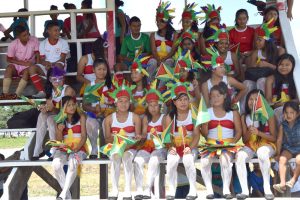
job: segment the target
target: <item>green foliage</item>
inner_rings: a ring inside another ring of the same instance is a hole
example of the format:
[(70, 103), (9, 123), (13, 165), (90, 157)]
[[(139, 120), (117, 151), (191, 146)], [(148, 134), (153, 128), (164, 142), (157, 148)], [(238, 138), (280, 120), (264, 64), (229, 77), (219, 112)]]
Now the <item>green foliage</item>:
[(28, 139), (28, 137), (26, 137), (20, 136), (22, 137), (10, 138), (2, 138), (1, 136), (0, 143), (1, 149), (19, 148), (23, 148), (25, 144)]
[(25, 111), (30, 109), (33, 107), (30, 105), (16, 105), (12, 106), (0, 106), (0, 129), (7, 128), (7, 122), (15, 113)]

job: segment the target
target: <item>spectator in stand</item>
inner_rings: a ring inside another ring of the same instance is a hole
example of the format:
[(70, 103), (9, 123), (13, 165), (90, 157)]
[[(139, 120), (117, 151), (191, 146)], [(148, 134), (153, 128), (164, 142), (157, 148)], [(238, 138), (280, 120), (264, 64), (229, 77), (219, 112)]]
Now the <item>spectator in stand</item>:
[[(17, 35), (17, 39), (11, 42), (8, 47), (7, 58), (7, 62), (10, 64), (6, 67), (3, 83), (3, 93), (0, 97), (0, 99), (15, 99), (22, 94), (23, 91), (26, 86), (29, 79), (29, 68), (39, 62), (40, 58), (39, 53), (39, 40), (35, 37), (30, 35), (26, 27), (22, 26), (17, 26), (15, 29)], [(9, 95), (9, 91), (13, 76), (14, 77), (22, 77), (15, 92), (15, 94)]]
[[(67, 64), (68, 68), (67, 71), (70, 72), (75, 72), (77, 69), (77, 47), (76, 43), (69, 43), (70, 49), (70, 58), (67, 59)], [(69, 17), (64, 20), (63, 31), (63, 32), (67, 37), (69, 39), (71, 39), (71, 18)], [(81, 15), (77, 15), (77, 13), (75, 13), (76, 17), (76, 26), (77, 38), (82, 26), (83, 16)], [(73, 9), (77, 9), (75, 5), (71, 3), (64, 3), (64, 7), (66, 10)]]
[[(239, 55), (240, 66), (248, 60), (249, 60), (249, 56), (250, 56), (254, 46), (254, 29), (251, 27), (247, 26), (247, 24), (249, 17), (248, 13), (246, 9), (241, 9), (236, 12), (235, 21), (235, 27), (233, 28), (229, 31), (229, 38), (231, 47), (231, 51), (237, 53), (238, 57)], [(241, 80), (244, 80), (244, 73), (245, 69), (241, 67), (240, 72), (240, 76)]]
[[(279, 163), (279, 169), (280, 183), (273, 185), (274, 189), (281, 193), (283, 193), (286, 191), (287, 187), (291, 189), (297, 181), (300, 173), (300, 136), (299, 138), (300, 130), (299, 105), (296, 102), (291, 101), (284, 104), (283, 110), (284, 120), (281, 124), (279, 129), (277, 143), (277, 152), (276, 159)], [(290, 180), (286, 182), (286, 174), (288, 161), (292, 158), (295, 158), (296, 166), (294, 173)]]
[[(25, 16), (14, 17), (13, 20), (14, 21), (6, 31), (4, 31), (4, 35), (6, 36), (1, 39), (2, 41), (6, 41), (9, 37), (11, 40), (15, 40), (13, 39), (17, 38), (16, 27), (20, 25), (26, 27), (26, 28), (29, 32), (28, 21), (28, 16), (25, 15)], [(22, 8), (17, 11), (19, 12), (27, 12), (29, 11), (25, 8)], [(10, 35), (11, 32), (13, 32), (13, 36)]]
[[(50, 14), (51, 20), (46, 20), (44, 24), (44, 30), (43, 35), (46, 39), (48, 36), (47, 27), (50, 21), (51, 22), (56, 22), (59, 26), (60, 31), (64, 30), (63, 29), (63, 24), (64, 24), (63, 20), (61, 20), (57, 19), (59, 14)], [(51, 4), (50, 11), (54, 10), (58, 10), (58, 7), (54, 5), (52, 5)], [(64, 34), (62, 32), (61, 34), (62, 38)]]
[(125, 63), (129, 66), (131, 66), (131, 62), (132, 64), (134, 58), (137, 51), (141, 48), (143, 53), (147, 54), (145, 55), (149, 55), (151, 54), (150, 41), (149, 36), (145, 34), (140, 32), (141, 26), (141, 22), (139, 18), (135, 16), (130, 19), (129, 25), (130, 24), (131, 35), (126, 36), (122, 44), (121, 51), (119, 57), (120, 57), (120, 61)]
[(284, 104), (289, 101), (293, 101), (298, 102), (297, 93), (293, 75), (295, 66), (295, 60), (293, 56), (289, 54), (282, 54), (278, 59), (276, 69), (274, 75), (269, 76), (266, 80), (265, 88), (266, 92), (266, 98), (268, 103), (272, 104), (274, 109), (275, 115), (277, 122), (278, 127), (283, 120), (282, 111)]
[[(83, 16), (83, 26), (82, 30), (79, 34), (78, 37), (81, 38), (97, 38), (101, 37), (100, 32), (97, 25), (97, 19), (95, 13), (84, 13)], [(82, 48), (83, 46), (83, 55), (90, 53), (91, 53), (92, 49), (92, 44), (94, 44), (90, 42), (88, 43), (83, 43)], [(81, 4), (81, 9), (92, 9), (92, 0), (83, 0)]]
[(115, 33), (116, 51), (116, 55), (119, 55), (121, 50), (121, 46), (125, 36), (126, 32), (126, 28), (129, 28), (127, 27), (126, 26), (126, 18), (125, 14), (120, 7), (124, 5), (124, 2), (120, 0), (115, 0), (115, 6), (116, 20)]
[(59, 26), (56, 22), (49, 22), (47, 31), (50, 36), (40, 43), (39, 49), (41, 58), (40, 64), (30, 67), (29, 70), (30, 77), (38, 92), (34, 97), (39, 98), (44, 98), (46, 95), (40, 76), (45, 76), (48, 70), (54, 66), (64, 69), (66, 68), (66, 57), (69, 52), (69, 46), (66, 40), (59, 37), (60, 33)]
[(93, 43), (92, 52), (91, 54), (88, 54), (81, 57), (78, 64), (77, 70), (77, 74), (76, 78), (80, 83), (84, 83), (80, 91), (80, 95), (82, 96), (86, 85), (88, 85), (92, 82), (96, 80), (96, 77), (93, 68), (93, 64), (96, 59), (101, 58), (107, 60), (107, 46), (105, 45), (105, 41), (100, 37)]
[[(273, 74), (276, 67), (278, 56), (282, 55), (285, 51), (281, 48), (277, 48), (274, 42), (272, 33), (276, 30), (277, 26), (274, 26), (274, 18), (267, 22), (263, 24), (255, 30), (257, 37), (255, 38), (255, 42), (257, 50), (253, 51), (250, 57), (250, 62), (245, 72), (245, 79), (246, 79), (243, 83), (246, 85), (247, 89), (246, 93), (254, 89), (258, 89), (263, 91), (265, 94), (265, 88), (266, 78), (272, 74)], [(242, 99), (242, 105), (245, 105), (245, 95)]]
[[(63, 28), (63, 32), (65, 33), (69, 40), (70, 38), (71, 40), (71, 18), (69, 17), (64, 20)], [(80, 30), (78, 29), (82, 28), (83, 16), (81, 15), (76, 15), (76, 25), (77, 37)], [(71, 3), (64, 3), (64, 5), (63, 5), (66, 10), (77, 9), (75, 5)]]
[[(293, 19), (292, 12), (293, 4), (294, 0), (288, 0), (286, 1), (287, 5), (287, 11), (286, 9), (287, 13), (287, 17), (291, 20)], [(266, 0), (266, 8), (267, 8), (271, 6), (276, 7), (277, 1), (275, 0)]]

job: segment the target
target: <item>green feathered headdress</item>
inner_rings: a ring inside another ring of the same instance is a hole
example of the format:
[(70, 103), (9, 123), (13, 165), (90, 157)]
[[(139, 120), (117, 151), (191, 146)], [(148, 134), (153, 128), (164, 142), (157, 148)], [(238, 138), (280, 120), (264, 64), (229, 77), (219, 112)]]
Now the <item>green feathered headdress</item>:
[(186, 5), (182, 14), (182, 18), (188, 18), (192, 20), (193, 21), (199, 21), (197, 20), (201, 17), (198, 16), (196, 16), (202, 12), (196, 12), (195, 9), (198, 4), (192, 3), (190, 4), (188, 4)]
[(218, 52), (215, 48), (211, 47), (212, 48), (206, 48), (206, 51), (211, 55), (205, 55), (201, 57), (201, 62), (204, 67), (209, 70), (212, 70), (224, 64), (224, 59), (220, 56)]
[(171, 20), (176, 17), (171, 15), (171, 14), (175, 13), (175, 8), (171, 9), (169, 9), (169, 8), (171, 4), (169, 1), (163, 2), (161, 0), (156, 10), (156, 16), (160, 19), (161, 19), (165, 22), (170, 22), (171, 24)]
[(190, 99), (189, 91), (190, 83), (186, 82), (183, 82), (177, 81), (175, 82), (168, 82), (166, 85), (168, 89), (164, 94), (163, 92), (163, 96), (165, 100), (165, 102), (168, 102), (170, 100), (176, 99), (176, 98), (179, 94), (184, 93), (188, 95)]
[(132, 103), (133, 101), (133, 97), (132, 92), (134, 88), (135, 90), (136, 85), (130, 85), (130, 86), (125, 84), (125, 79), (122, 84), (122, 85), (119, 86), (118, 84), (114, 85), (115, 86), (115, 90), (113, 92), (109, 93), (109, 95), (113, 100), (114, 98), (114, 102), (117, 102), (118, 100), (118, 98), (123, 97), (128, 97)]
[(150, 89), (147, 92), (145, 96), (146, 96), (146, 102), (150, 102), (151, 100), (155, 100), (159, 102), (160, 103), (161, 103), (165, 100), (164, 99), (160, 91), (157, 90), (157, 81), (159, 80), (155, 79), (150, 85)]
[(217, 25), (213, 24), (211, 26), (210, 24), (210, 28), (214, 31), (214, 34), (206, 39), (206, 41), (210, 41), (219, 42), (221, 40), (229, 40), (229, 34), (227, 29), (226, 28), (225, 24), (221, 25)]
[(274, 27), (275, 19), (274, 18), (270, 19), (267, 23), (263, 23), (260, 27), (256, 29), (257, 36), (260, 37), (261, 37), (268, 41), (269, 40), (271, 39), (271, 34), (277, 30), (278, 28), (279, 27), (275, 26)]
[(219, 18), (221, 20), (220, 14), (221, 8), (222, 7), (219, 7), (216, 9), (214, 4), (210, 5), (212, 4), (207, 4), (207, 6), (201, 7), (203, 13), (204, 11), (205, 15), (205, 19), (202, 23), (202, 24), (210, 21), (215, 18)]
[(176, 40), (175, 44), (176, 46), (181, 45), (182, 41), (187, 38), (191, 39), (194, 43), (198, 40), (198, 33), (196, 32), (194, 32), (189, 29), (189, 30), (186, 31), (181, 34), (180, 37)]
[(148, 72), (145, 70), (148, 66), (148, 60), (149, 60), (151, 56), (144, 56), (142, 53), (142, 48), (140, 48), (137, 52), (131, 66), (131, 70), (135, 70), (140, 73), (141, 73), (146, 76), (149, 76)]

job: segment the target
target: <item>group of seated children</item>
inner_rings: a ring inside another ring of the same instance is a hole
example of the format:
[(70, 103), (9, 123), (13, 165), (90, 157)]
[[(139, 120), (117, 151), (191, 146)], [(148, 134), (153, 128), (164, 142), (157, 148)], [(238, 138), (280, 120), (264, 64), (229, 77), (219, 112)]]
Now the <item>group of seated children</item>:
[[(62, 188), (60, 199), (72, 198), (69, 189), (77, 174), (81, 161), (87, 157), (89, 152), (86, 142), (88, 137), (92, 148), (89, 159), (97, 159), (99, 151), (107, 155), (111, 161), (112, 190), (109, 199), (118, 199), (119, 193), (120, 164), (124, 165), (125, 182), (124, 199), (132, 199), (131, 189), (132, 175), (134, 174), (136, 185), (136, 199), (148, 199), (152, 197), (152, 189), (155, 179), (159, 173), (159, 163), (163, 160), (167, 159), (167, 199), (175, 199), (180, 195), (175, 191), (182, 174), (176, 172), (179, 162), (183, 162), (189, 187), (184, 199), (197, 199), (195, 159), (201, 158), (201, 172), (207, 191), (207, 199), (214, 199), (212, 164), (215, 157), (220, 160), (220, 172), (223, 183), (222, 189), (224, 198), (230, 199), (234, 197), (230, 189), (234, 158), (236, 171), (241, 187), (241, 192), (235, 196), (239, 199), (246, 199), (250, 195), (248, 187), (246, 162), (257, 156), (263, 182), (263, 194), (266, 199), (274, 199), (270, 181), (271, 158), (275, 157), (279, 164), (280, 183), (272, 185), (274, 189), (281, 193), (295, 185), (300, 172), (300, 139), (298, 127), (299, 105), (293, 75), (295, 60), (292, 55), (285, 53), (279, 22), (278, 11), (275, 7), (270, 7), (265, 10), (263, 24), (255, 29), (247, 26), (248, 14), (244, 8), (236, 12), (236, 25), (228, 32), (225, 24), (221, 24), (220, 9), (211, 4), (200, 8), (205, 15), (205, 28), (201, 34), (198, 28), (199, 12), (195, 11), (196, 3), (186, 5), (182, 14), (182, 29), (178, 34), (172, 26), (173, 12), (170, 2), (160, 2), (156, 11), (156, 22), (158, 30), (149, 36), (140, 32), (141, 22), (138, 17), (132, 17), (129, 22), (131, 34), (122, 38), (120, 52), (113, 76), (107, 61), (107, 46), (101, 37), (92, 44), (91, 53), (83, 56), (79, 61), (77, 79), (83, 86), (80, 93), (83, 97), (82, 109), (76, 105), (76, 91), (64, 82), (66, 54), (69, 50), (67, 42), (59, 37), (60, 33), (59, 25), (55, 22), (48, 22), (47, 27), (48, 38), (39, 44), (36, 38), (29, 36), (28, 30), (23, 27), (16, 27), (17, 39), (13, 41), (9, 47), (8, 56), (10, 63), (6, 71), (3, 83), (3, 98), (9, 97), (9, 88), (14, 76), (23, 75), (15, 94), (20, 96), (30, 78), (38, 91), (37, 97), (46, 97), (46, 103), (39, 106), (41, 112), (38, 118), (36, 143), (33, 160), (39, 159), (44, 153), (42, 146), (48, 128), (51, 141), (56, 140), (60, 145), (52, 144), (50, 160), (53, 160), (54, 174)], [(296, 166), (293, 177), (286, 182), (286, 165), (289, 159), (296, 157)], [(99, 149), (97, 143), (100, 129), (106, 144)], [(144, 166), (148, 162), (146, 187), (143, 188)], [(43, 86), (40, 76), (47, 76), (47, 85)], [(67, 161), (69, 166), (67, 174), (63, 170), (63, 166)], [(130, 69), (130, 78), (121, 71)], [(200, 141), (203, 136), (206, 142)]]

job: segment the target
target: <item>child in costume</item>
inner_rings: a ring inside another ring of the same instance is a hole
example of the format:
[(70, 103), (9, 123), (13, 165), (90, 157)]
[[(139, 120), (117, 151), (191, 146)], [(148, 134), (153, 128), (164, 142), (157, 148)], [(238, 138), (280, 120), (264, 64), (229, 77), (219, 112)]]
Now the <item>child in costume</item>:
[[(292, 188), (296, 182), (299, 176), (300, 172), (300, 167), (299, 163), (300, 155), (300, 136), (299, 138), (300, 128), (299, 107), (298, 103), (289, 101), (291, 102), (286, 102), (283, 109), (284, 119), (279, 129), (278, 137), (277, 142), (277, 153), (276, 157), (279, 162), (279, 167), (280, 183), (272, 186), (274, 189), (283, 194), (286, 190), (286, 187)], [(286, 181), (286, 174), (287, 166), (289, 159), (296, 157), (296, 164), (297, 164), (292, 177), (287, 183)]]
[(279, 12), (276, 6), (271, 6), (267, 8), (266, 8), (263, 13), (263, 23), (266, 23), (272, 19), (274, 19), (274, 26), (278, 27), (276, 28), (278, 29), (274, 31), (273, 35), (274, 43), (278, 46), (284, 47), (284, 42), (282, 33), (279, 20)]
[[(77, 110), (76, 97), (66, 96), (62, 98), (62, 108), (65, 114), (66, 114), (66, 118), (63, 122), (56, 125), (56, 141), (63, 141), (64, 144), (67, 145), (67, 149), (60, 149), (55, 151), (52, 166), (54, 170), (54, 175), (61, 187), (62, 191), (57, 199), (63, 200), (72, 198), (69, 190), (73, 183), (77, 175), (79, 169), (80, 173), (80, 167), (81, 161), (85, 159), (87, 156), (88, 149), (86, 143), (87, 136), (86, 133), (86, 118), (84, 114), (79, 114)], [(68, 169), (66, 175), (63, 168), (66, 163), (68, 163)]]
[(226, 67), (226, 71), (227, 75), (234, 77), (239, 77), (240, 75), (240, 68), (238, 59), (236, 54), (230, 51), (229, 46), (229, 37), (227, 29), (226, 31), (226, 26), (221, 26), (211, 25), (210, 28), (215, 29), (216, 32), (210, 37), (207, 39), (212, 40), (215, 42), (214, 46), (215, 46), (219, 54), (223, 59)]
[(92, 148), (90, 159), (96, 159), (98, 155), (98, 151), (97, 140), (98, 136), (99, 126), (104, 118), (115, 111), (113, 104), (113, 99), (109, 97), (108, 93), (114, 90), (112, 83), (110, 71), (108, 64), (103, 58), (96, 58), (93, 64), (93, 70), (97, 79), (93, 81), (86, 87), (83, 103), (83, 108), (87, 113), (87, 122), (86, 120), (87, 128), (87, 134), (91, 144)]
[(55, 140), (55, 126), (54, 117), (58, 112), (61, 107), (61, 101), (62, 97), (67, 96), (76, 96), (75, 91), (69, 86), (64, 83), (64, 79), (65, 71), (57, 67), (49, 69), (47, 76), (47, 81), (45, 89), (46, 93), (46, 104), (40, 106), (40, 110), (41, 112), (38, 117), (37, 125), (36, 140), (33, 156), (32, 160), (38, 160), (43, 153), (42, 147), (45, 136), (47, 132), (47, 127), (49, 130), (49, 134), (50, 140)]
[(258, 90), (253, 90), (246, 96), (245, 113), (243, 116), (242, 114), (243, 141), (245, 145), (236, 155), (236, 169), (242, 189), (242, 193), (237, 195), (237, 199), (244, 199), (249, 197), (249, 193), (247, 181), (247, 175), (246, 162), (252, 159), (256, 155), (257, 155), (261, 172), (263, 179), (263, 186), (266, 199), (273, 199), (274, 197), (271, 191), (270, 186), (270, 168), (271, 166), (270, 159), (275, 153), (276, 148), (274, 143), (276, 140), (276, 134), (275, 130), (276, 126), (274, 116), (271, 117), (264, 123), (255, 119), (256, 117), (254, 113), (255, 111), (255, 106), (258, 101), (258, 94), (262, 95), (262, 92)]
[(83, 83), (83, 85), (80, 91), (80, 95), (82, 96), (85, 88), (87, 84), (88, 85), (93, 81), (95, 81), (96, 77), (94, 72), (93, 69), (93, 65), (94, 61), (98, 58), (107, 59), (107, 44), (104, 39), (100, 37), (93, 43), (92, 52), (91, 54), (88, 54), (81, 57), (78, 63), (77, 70), (77, 74), (76, 78), (78, 82)]
[[(112, 143), (115, 137), (120, 137), (116, 135), (119, 135), (130, 140), (134, 139), (141, 140), (141, 120), (139, 116), (129, 111), (130, 103), (132, 100), (132, 87), (128, 87), (124, 85), (120, 86), (121, 87), (116, 86), (116, 88), (112, 94), (111, 92), (111, 96), (115, 101), (117, 111), (106, 117), (104, 121), (105, 133), (105, 139), (106, 143)], [(137, 152), (135, 148), (128, 146), (127, 145), (124, 153), (119, 151), (110, 154), (109, 156), (111, 161), (112, 161), (111, 168), (112, 191), (110, 195), (109, 199), (113, 199), (117, 200), (119, 192), (118, 188), (118, 184), (120, 175), (120, 166), (122, 161), (124, 166), (125, 180), (125, 189), (124, 191), (125, 195), (123, 199), (131, 200), (131, 181), (133, 169), (133, 160)], [(117, 140), (119, 143), (120, 141), (118, 138)]]
[(205, 25), (202, 33), (200, 39), (200, 51), (201, 55), (209, 55), (209, 54), (206, 50), (206, 48), (209, 48), (214, 45), (214, 41), (207, 38), (211, 37), (215, 32), (215, 30), (210, 28), (211, 25), (219, 26), (221, 21), (220, 10), (221, 12), (221, 7), (219, 7), (216, 9), (215, 5), (207, 4), (209, 5), (201, 7), (203, 13), (205, 13), (205, 20), (201, 23), (205, 23)]
[[(235, 153), (238, 149), (238, 147), (234, 145), (241, 139), (242, 131), (241, 122), (239, 112), (231, 110), (231, 101), (228, 95), (227, 87), (224, 82), (220, 82), (220, 83), (212, 87), (210, 94), (211, 105), (212, 107), (208, 109), (208, 111), (210, 118), (210, 122), (202, 124), (201, 132), (205, 138), (207, 142), (207, 149), (202, 150), (201, 155), (201, 172), (206, 188), (208, 195), (205, 197), (208, 199), (213, 199), (214, 195), (212, 185), (212, 175), (211, 171), (212, 159), (215, 157), (219, 158), (220, 162), (221, 170), (221, 174), (223, 182), (223, 194), (224, 198), (228, 199), (232, 199), (233, 197), (230, 191), (230, 185), (232, 173), (232, 160)], [(230, 146), (226, 147), (227, 142)], [(222, 145), (219, 148), (218, 145)]]
[[(200, 13), (201, 12), (196, 12), (195, 9), (197, 5), (198, 4), (192, 3), (191, 4), (187, 4), (184, 9), (182, 15), (181, 24), (182, 22), (182, 29), (178, 36), (178, 37), (182, 37), (182, 33), (183, 34), (186, 32), (191, 32), (194, 34), (195, 46), (198, 53), (199, 51), (199, 39), (200, 37), (198, 31), (199, 31), (198, 26), (198, 21), (200, 17), (198, 16)], [(178, 43), (177, 43), (175, 47), (174, 52), (179, 44)]]
[[(146, 140), (141, 148), (138, 152), (134, 160), (134, 167), (135, 177), (137, 188), (137, 195), (135, 199), (151, 199), (151, 190), (153, 186), (155, 178), (159, 175), (159, 163), (166, 158), (167, 151), (162, 142), (163, 138), (160, 137), (163, 131), (163, 123), (165, 118), (164, 114), (161, 114), (161, 110), (162, 102), (163, 98), (160, 92), (156, 90), (156, 85), (157, 79), (151, 85), (150, 89), (146, 95), (146, 100), (147, 106), (146, 113), (142, 121), (142, 130), (143, 138), (146, 138)], [(145, 190), (143, 192), (143, 178), (144, 164), (148, 162), (147, 179), (147, 185)]]
[[(233, 104), (238, 102), (242, 97), (245, 94), (246, 90), (245, 86), (234, 78), (226, 75), (226, 72), (224, 64), (224, 59), (213, 49), (207, 49), (207, 51), (212, 55), (208, 56), (206, 55), (202, 57), (202, 63), (204, 67), (212, 71), (211, 76), (211, 78), (204, 83), (202, 85), (202, 93), (205, 100), (206, 105), (210, 105), (209, 99), (209, 95), (213, 86), (217, 85), (221, 82), (224, 82), (227, 86), (230, 91), (229, 95), (230, 94), (232, 101)], [(234, 96), (234, 94), (232, 88), (239, 90), (239, 93)]]
[(172, 137), (171, 146), (168, 153), (167, 158), (167, 178), (169, 187), (166, 198), (167, 199), (171, 200), (175, 198), (175, 194), (177, 182), (177, 168), (180, 160), (182, 160), (186, 173), (189, 183), (190, 189), (186, 199), (192, 200), (193, 199), (197, 199), (196, 180), (196, 170), (194, 162), (197, 157), (197, 147), (200, 136), (199, 125), (197, 128), (193, 122), (195, 120), (192, 115), (192, 108), (188, 107), (191, 106), (188, 93), (187, 83), (175, 82), (170, 89), (172, 104), (172, 108), (170, 113), (166, 117), (165, 126), (163, 127), (168, 127), (170, 133), (172, 131)]
[(172, 56), (174, 52), (173, 53), (171, 52), (173, 44), (173, 42), (177, 38), (177, 34), (175, 30), (172, 25), (172, 18), (173, 20), (174, 16), (170, 15), (175, 12), (175, 9), (170, 9), (170, 7), (171, 3), (169, 1), (163, 2), (160, 1), (158, 8), (156, 10), (156, 23), (158, 28), (158, 32), (151, 33), (150, 37), (150, 41), (153, 59), (152, 57), (149, 61), (149, 66), (148, 70), (150, 77), (149, 77), (152, 81), (154, 78), (154, 73), (156, 69), (160, 64), (162, 62), (169, 66), (173, 66), (174, 60), (173, 62)]
[(131, 109), (133, 112), (141, 117), (143, 117), (144, 114), (146, 110), (145, 107), (145, 103), (144, 99), (146, 94), (147, 89), (149, 88), (148, 86), (147, 77), (149, 77), (149, 75), (146, 69), (149, 65), (147, 63), (150, 57), (148, 56), (143, 56), (142, 54), (138, 53), (137, 54), (131, 65), (131, 78), (134, 86), (135, 85), (136, 86), (132, 93), (134, 100), (133, 108)]
[(295, 60), (293, 56), (289, 54), (282, 54), (278, 59), (277, 65), (276, 67), (275, 74), (270, 76), (267, 78), (265, 87), (266, 93), (266, 98), (269, 103), (274, 105), (273, 106), (277, 122), (278, 127), (279, 126), (283, 120), (282, 113), (283, 104), (291, 100), (295, 101), (299, 101), (297, 99), (297, 95), (293, 74), (295, 66)]
[(185, 82), (189, 84), (188, 92), (191, 97), (190, 101), (192, 102), (190, 103), (195, 103), (197, 106), (200, 99), (200, 93), (199, 84), (195, 77), (195, 72), (197, 72), (202, 66), (196, 61), (193, 58), (190, 50), (183, 50), (179, 47), (175, 57), (176, 63), (175, 61), (174, 75), (180, 82), (185, 83)]

